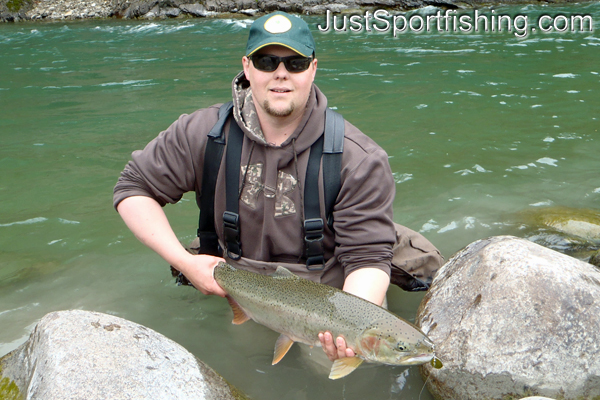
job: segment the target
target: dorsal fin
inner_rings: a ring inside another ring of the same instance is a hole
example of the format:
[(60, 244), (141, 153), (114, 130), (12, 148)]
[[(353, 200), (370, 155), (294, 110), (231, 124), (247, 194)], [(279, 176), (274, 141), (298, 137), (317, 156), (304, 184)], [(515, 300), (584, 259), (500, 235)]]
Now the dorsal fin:
[(286, 278), (295, 278), (300, 279), (299, 277), (284, 267), (280, 266), (278, 266), (276, 270), (271, 276), (272, 277), (277, 279)]

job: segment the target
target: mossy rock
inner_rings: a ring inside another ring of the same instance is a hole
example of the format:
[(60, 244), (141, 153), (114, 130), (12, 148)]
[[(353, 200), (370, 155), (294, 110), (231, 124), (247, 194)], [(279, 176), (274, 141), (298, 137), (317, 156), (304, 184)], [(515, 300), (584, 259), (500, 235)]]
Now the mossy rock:
[(0, 22), (9, 21), (13, 21), (22, 19), (26, 19), (26, 12), (34, 8), (34, 4), (33, 0), (0, 0)]
[(23, 400), (24, 397), (18, 387), (14, 381), (7, 377), (3, 376), (2, 371), (2, 366), (4, 357), (0, 359), (0, 399), (5, 400)]
[(10, 12), (17, 12), (21, 10), (22, 6), (27, 3), (29, 3), (25, 0), (9, 0), (6, 2), (6, 6)]
[(534, 242), (580, 259), (588, 259), (590, 255), (600, 249), (600, 210), (563, 207), (544, 207), (525, 210), (517, 214), (516, 221), (525, 237)]
[(5, 400), (22, 400), (23, 398), (22, 394), (17, 386), (13, 381), (8, 378), (2, 378), (0, 381), (0, 399)]

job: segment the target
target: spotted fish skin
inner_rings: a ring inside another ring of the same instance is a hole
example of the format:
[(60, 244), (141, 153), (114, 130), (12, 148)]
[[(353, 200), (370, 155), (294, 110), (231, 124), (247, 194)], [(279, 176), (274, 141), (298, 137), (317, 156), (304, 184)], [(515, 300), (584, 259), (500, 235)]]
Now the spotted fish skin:
[(214, 269), (214, 276), (217, 282), (228, 294), (228, 299), (234, 312), (234, 323), (241, 323), (250, 319), (282, 334), (276, 343), (274, 365), (282, 358), (294, 342), (299, 342), (314, 346), (321, 346), (317, 335), (321, 332), (330, 331), (334, 337), (343, 336), (348, 346), (356, 353), (357, 357), (339, 359), (334, 364), (330, 378), (337, 379), (350, 373), (363, 361), (393, 365), (415, 365), (429, 362), (433, 357), (433, 343), (419, 328), (383, 308), (363, 299), (333, 287), (300, 278), (283, 267), (279, 267), (273, 275), (263, 275), (235, 268), (225, 263), (221, 263)]

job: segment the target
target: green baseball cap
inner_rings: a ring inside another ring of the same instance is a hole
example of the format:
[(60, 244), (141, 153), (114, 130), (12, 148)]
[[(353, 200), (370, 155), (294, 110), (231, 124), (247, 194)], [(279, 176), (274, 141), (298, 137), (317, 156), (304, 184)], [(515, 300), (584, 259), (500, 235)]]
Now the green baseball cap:
[(315, 52), (315, 45), (313, 37), (307, 24), (301, 18), (279, 11), (258, 18), (251, 26), (246, 49), (246, 56), (250, 56), (261, 48), (271, 45), (278, 45), (286, 47), (305, 57), (311, 57)]

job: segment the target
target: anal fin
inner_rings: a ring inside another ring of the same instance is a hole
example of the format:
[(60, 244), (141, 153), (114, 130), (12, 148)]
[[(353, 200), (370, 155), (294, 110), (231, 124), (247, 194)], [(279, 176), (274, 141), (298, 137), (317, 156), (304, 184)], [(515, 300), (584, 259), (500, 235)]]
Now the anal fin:
[(282, 333), (277, 340), (275, 346), (274, 355), (273, 359), (272, 364), (273, 365), (277, 364), (285, 355), (293, 345), (294, 341)]
[(330, 379), (338, 379), (346, 376), (353, 372), (356, 368), (362, 364), (363, 359), (356, 357), (346, 357), (335, 360), (331, 369), (329, 376)]
[(243, 310), (239, 305), (232, 297), (228, 296), (226, 296), (227, 299), (233, 312), (234, 316), (232, 323), (238, 325), (243, 323), (251, 319)]

